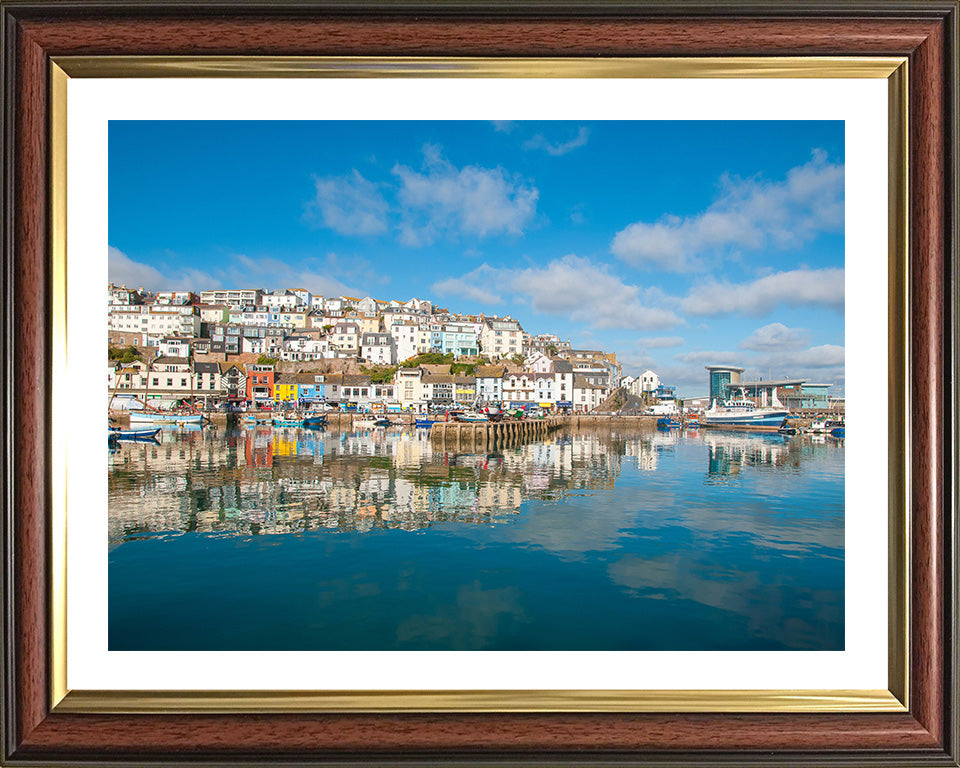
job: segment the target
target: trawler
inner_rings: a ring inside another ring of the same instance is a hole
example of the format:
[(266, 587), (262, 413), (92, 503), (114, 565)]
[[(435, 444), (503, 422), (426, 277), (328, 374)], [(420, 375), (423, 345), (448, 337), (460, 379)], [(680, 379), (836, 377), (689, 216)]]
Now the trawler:
[(720, 404), (715, 398), (710, 408), (700, 415), (700, 427), (776, 432), (790, 415), (789, 410), (780, 404), (774, 391), (771, 405), (758, 407), (753, 401), (745, 397), (732, 399)]

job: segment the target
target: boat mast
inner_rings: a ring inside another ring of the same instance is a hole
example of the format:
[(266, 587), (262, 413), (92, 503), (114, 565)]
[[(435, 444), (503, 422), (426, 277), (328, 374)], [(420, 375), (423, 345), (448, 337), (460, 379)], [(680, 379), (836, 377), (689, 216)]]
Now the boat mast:
[(190, 371), (190, 402), (192, 411), (196, 411), (194, 389), (194, 377), (195, 375), (194, 354), (192, 345), (188, 347), (188, 367)]
[(144, 361), (146, 365), (146, 377), (144, 397), (143, 400), (145, 410), (150, 408), (148, 401), (148, 395), (150, 379), (151, 366), (151, 362), (149, 359)]

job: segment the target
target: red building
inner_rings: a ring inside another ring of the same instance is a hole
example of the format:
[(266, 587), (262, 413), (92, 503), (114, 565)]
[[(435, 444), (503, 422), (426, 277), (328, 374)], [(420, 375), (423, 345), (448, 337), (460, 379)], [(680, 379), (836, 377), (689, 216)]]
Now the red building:
[(272, 403), (274, 398), (274, 365), (246, 365), (246, 397), (249, 402), (258, 403)]

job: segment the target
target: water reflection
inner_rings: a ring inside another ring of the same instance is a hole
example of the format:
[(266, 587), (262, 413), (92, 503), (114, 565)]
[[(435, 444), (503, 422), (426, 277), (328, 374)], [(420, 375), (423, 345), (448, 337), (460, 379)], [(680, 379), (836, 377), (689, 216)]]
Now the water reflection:
[[(123, 444), (109, 456), (110, 624), (111, 648), (362, 649), (574, 649), (843, 648), (843, 442), (717, 432), (562, 431), (536, 443), (508, 444), (488, 453), (458, 452), (432, 442), (424, 430), (321, 431), (253, 426), (236, 430), (166, 431), (160, 445)], [(204, 584), (218, 598), (197, 603), (196, 584)], [(269, 629), (278, 623), (286, 627), (281, 636)], [(247, 621), (251, 609), (261, 620)]]

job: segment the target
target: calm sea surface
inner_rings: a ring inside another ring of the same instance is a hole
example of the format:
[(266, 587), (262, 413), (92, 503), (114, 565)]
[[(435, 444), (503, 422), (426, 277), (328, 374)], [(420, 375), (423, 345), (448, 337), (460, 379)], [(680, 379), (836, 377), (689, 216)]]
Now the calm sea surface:
[(546, 440), (479, 454), (444, 451), (414, 428), (352, 432), (254, 428), (163, 432), (162, 445), (126, 444), (109, 454), (109, 646), (111, 650), (755, 650), (769, 649), (839, 650), (844, 647), (844, 449), (841, 440), (712, 432), (576, 431), (555, 433)]

